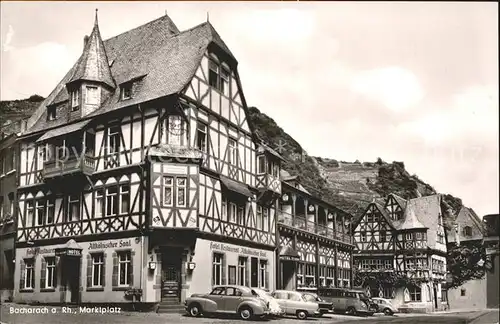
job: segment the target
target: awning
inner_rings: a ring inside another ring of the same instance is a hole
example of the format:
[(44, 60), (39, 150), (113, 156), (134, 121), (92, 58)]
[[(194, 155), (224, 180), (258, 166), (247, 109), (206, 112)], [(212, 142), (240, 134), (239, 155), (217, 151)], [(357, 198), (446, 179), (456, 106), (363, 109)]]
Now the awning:
[(37, 143), (48, 140), (49, 139), (58, 137), (72, 133), (80, 130), (90, 123), (91, 119), (72, 124), (61, 127), (51, 130), (47, 132), (36, 141)]
[(245, 196), (248, 197), (252, 197), (253, 195), (251, 191), (249, 189), (247, 185), (228, 178), (222, 175), (221, 174), (220, 179), (222, 184), (227, 190), (232, 191)]
[(75, 240), (71, 239), (63, 246), (55, 249), (55, 255), (58, 256), (70, 256), (81, 257), (82, 255), (82, 248)]
[(300, 256), (298, 252), (291, 246), (287, 245), (282, 248), (280, 252), (280, 258), (285, 259), (300, 259)]

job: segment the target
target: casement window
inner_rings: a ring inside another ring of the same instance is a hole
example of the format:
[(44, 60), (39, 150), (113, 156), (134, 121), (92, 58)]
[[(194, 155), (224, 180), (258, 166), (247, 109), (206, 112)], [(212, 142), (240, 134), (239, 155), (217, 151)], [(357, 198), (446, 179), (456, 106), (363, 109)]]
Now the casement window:
[(269, 231), (269, 208), (265, 207), (263, 207), (262, 224), (262, 230), (265, 232)]
[(47, 107), (47, 119), (48, 121), (52, 121), (57, 119), (57, 111), (55, 106), (50, 106), (52, 107)]
[(75, 221), (80, 219), (80, 198), (78, 194), (71, 194), (68, 198), (68, 214), (67, 212), (68, 217), (67, 221)]
[(132, 89), (133, 83), (131, 82), (129, 83), (123, 84), (121, 87), (121, 99), (123, 100), (127, 100), (132, 98)]
[(263, 207), (261, 206), (257, 206), (256, 212), (257, 222), (257, 229), (262, 230), (263, 228)]
[(126, 184), (124, 185), (120, 185), (119, 190), (120, 188), (120, 213), (123, 214), (127, 214), (131, 211), (129, 211), (130, 205), (130, 185)]
[(239, 225), (244, 226), (245, 224), (245, 211), (244, 207), (240, 206), (238, 206), (237, 212), (236, 223)]
[(410, 300), (413, 302), (417, 302), (421, 301), (421, 288), (417, 287), (411, 287), (410, 289), (409, 287), (410, 296)]
[(41, 226), (44, 225), (45, 215), (46, 208), (45, 204), (45, 200), (39, 199), (37, 200), (36, 201), (36, 224), (37, 226)]
[(386, 235), (386, 231), (380, 231), (380, 242), (386, 242), (387, 238)]
[(74, 111), (78, 110), (80, 105), (79, 100), (79, 90), (76, 90), (71, 92), (71, 103), (72, 111)]
[(131, 275), (132, 275), (131, 258), (131, 252), (129, 251), (125, 251), (117, 253), (118, 257), (118, 268), (119, 278), (118, 285), (121, 286), (128, 286), (132, 284)]
[(33, 259), (25, 259), (24, 262), (24, 269), (23, 284), (22, 289), (34, 289), (35, 287), (35, 280), (34, 276), (35, 264), (35, 260)]
[(100, 188), (102, 189), (97, 189), (95, 195), (95, 216), (97, 217), (101, 217), (105, 215), (104, 210), (104, 189)]
[(227, 209), (228, 207), (226, 200), (222, 199), (221, 206), (221, 216), (223, 220), (229, 220), (228, 217)]
[(205, 124), (198, 122), (197, 125), (196, 144), (198, 149), (204, 153), (208, 153), (208, 136), (207, 127)]
[(305, 285), (308, 286), (312, 286), (316, 285), (315, 278), (316, 265), (310, 264), (305, 264)]
[(166, 119), (166, 125), (165, 129), (167, 130), (166, 135), (167, 140), (167, 144), (179, 146), (183, 146), (187, 144), (187, 137), (186, 125), (183, 119), (180, 115), (169, 115)]
[(238, 165), (238, 149), (237, 142), (235, 139), (229, 138), (228, 141), (228, 160), (231, 165), (236, 166)]
[(224, 276), (223, 266), (224, 258), (224, 254), (215, 253), (213, 254), (212, 269), (212, 284), (215, 285), (220, 285), (224, 284), (223, 276)]
[(405, 235), (405, 239), (408, 241), (413, 240), (413, 233), (406, 233)]
[(237, 211), (238, 209), (236, 204), (232, 202), (229, 203), (228, 217), (227, 221), (231, 223), (235, 223), (236, 219)]
[(257, 174), (262, 174), (266, 173), (266, 158), (264, 155), (260, 155), (258, 156), (257, 157)]
[(304, 282), (304, 263), (297, 262), (297, 284), (298, 286), (302, 286)]
[(111, 186), (113, 187), (106, 188), (106, 216), (114, 216), (118, 214), (118, 187), (116, 186)]
[(186, 191), (187, 179), (184, 177), (177, 177), (176, 190), (176, 199), (177, 207), (185, 207), (186, 205)]
[(35, 217), (34, 206), (34, 202), (33, 200), (29, 200), (28, 202), (27, 200), (27, 223), (33, 225), (31, 226), (35, 226)]
[(391, 260), (384, 260), (384, 268), (387, 269), (392, 269), (393, 267), (393, 261)]
[(41, 277), (42, 281), (41, 288), (49, 289), (51, 288), (55, 288), (56, 286), (56, 261), (55, 257), (46, 257), (43, 262), (42, 265), (42, 270)]
[(183, 207), (187, 207), (187, 177), (183, 177), (163, 176), (163, 205), (168, 207), (170, 206)]
[(269, 288), (269, 282), (267, 266), (267, 260), (260, 260), (259, 263), (259, 276), (260, 282), (259, 287), (266, 289)]
[(97, 253), (95, 254), (91, 254), (90, 259), (90, 273), (90, 277), (87, 283), (88, 286), (93, 287), (100, 287), (104, 286), (104, 279), (105, 273), (104, 268), (105, 270), (104, 253)]
[(247, 281), (247, 265), (248, 259), (249, 258), (240, 256), (238, 259), (238, 285), (245, 286), (248, 284)]
[(87, 104), (98, 105), (99, 103), (99, 88), (96, 86), (86, 86), (86, 90), (85, 103)]
[(44, 146), (39, 146), (37, 149), (38, 153), (37, 162), (37, 170), (42, 170), (43, 168), (44, 162), (46, 158), (46, 147)]
[(108, 139), (108, 150), (109, 154), (112, 154), (120, 152), (120, 126), (114, 126), (109, 128)]
[(209, 64), (209, 82), (210, 86), (217, 90), (226, 96), (229, 96), (229, 88), (230, 74), (228, 70), (210, 59)]

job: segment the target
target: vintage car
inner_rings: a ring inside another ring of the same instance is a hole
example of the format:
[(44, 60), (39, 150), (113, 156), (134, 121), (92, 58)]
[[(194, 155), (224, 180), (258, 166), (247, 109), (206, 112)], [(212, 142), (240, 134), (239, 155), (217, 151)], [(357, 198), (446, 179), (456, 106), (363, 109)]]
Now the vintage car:
[(252, 290), (256, 292), (259, 296), (269, 303), (270, 314), (273, 316), (284, 316), (285, 312), (283, 308), (281, 308), (281, 307), (277, 301), (271, 294), (271, 293), (265, 290), (257, 288), (252, 288)]
[(324, 300), (333, 304), (334, 312), (346, 313), (352, 315), (367, 315), (372, 316), (375, 312), (375, 310), (370, 308), (368, 304), (362, 300), (361, 294), (357, 292), (342, 288), (337, 288), (326, 287), (318, 289), (318, 295)]
[(392, 303), (389, 299), (375, 297), (371, 299), (377, 304), (378, 304), (378, 308), (379, 312), (382, 312), (386, 315), (393, 315), (393, 314), (398, 312), (398, 310)]
[(196, 317), (202, 315), (222, 313), (229, 314), (237, 314), (242, 320), (249, 320), (256, 316), (260, 317), (264, 317), (270, 314), (268, 302), (259, 297), (257, 293), (248, 287), (232, 285), (227, 285), (223, 286), (215, 286), (209, 294), (194, 294), (185, 300), (185, 309), (190, 316)]
[(285, 311), (285, 315), (293, 315), (302, 320), (306, 319), (309, 317), (317, 317), (321, 314), (319, 311), (319, 306), (317, 302), (306, 301), (302, 292), (279, 290), (272, 292), (272, 296), (276, 299), (279, 304)]
[(333, 312), (333, 303), (329, 302), (326, 301), (319, 297), (316, 293), (312, 292), (304, 292), (303, 295), (306, 301), (309, 301), (318, 303), (320, 317), (325, 314), (332, 312)]

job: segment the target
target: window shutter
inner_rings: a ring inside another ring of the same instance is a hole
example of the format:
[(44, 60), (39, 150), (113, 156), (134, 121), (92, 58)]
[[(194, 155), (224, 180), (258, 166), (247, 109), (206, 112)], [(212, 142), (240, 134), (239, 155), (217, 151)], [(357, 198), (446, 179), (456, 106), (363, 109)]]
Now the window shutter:
[(106, 259), (107, 255), (105, 252), (103, 255), (103, 261), (101, 275), (101, 284), (104, 288), (106, 284)]
[(20, 289), (24, 289), (25, 287), (25, 271), (26, 273), (25, 263), (23, 259), (21, 259), (20, 262), (20, 282), (19, 280), (20, 285), (19, 287)]
[(224, 254), (222, 257), (221, 274), (221, 284), (224, 285), (226, 284), (226, 258)]
[(129, 285), (133, 286), (134, 284), (134, 268), (133, 263), (135, 252), (136, 251), (131, 251), (130, 254), (131, 254), (130, 261), (129, 278)]
[(40, 288), (46, 288), (46, 281), (47, 263), (45, 259), (46, 258), (42, 258), (41, 271), (40, 284)]
[(91, 254), (87, 254), (87, 288), (92, 286), (92, 258)]
[(117, 287), (118, 285), (118, 257), (116, 252), (113, 252), (112, 256), (113, 258), (113, 268), (112, 281), (112, 285), (113, 287)]

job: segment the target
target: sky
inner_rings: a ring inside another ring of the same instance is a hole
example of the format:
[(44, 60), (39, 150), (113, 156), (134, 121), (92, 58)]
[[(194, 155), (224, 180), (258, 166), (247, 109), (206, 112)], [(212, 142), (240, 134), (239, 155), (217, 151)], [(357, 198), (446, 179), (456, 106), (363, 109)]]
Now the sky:
[(239, 61), (238, 69), (248, 105), (257, 107), (271, 118), (303, 146), (309, 155), (333, 158), (346, 161), (375, 161), (379, 156), (385, 161), (404, 161), (407, 170), (432, 185), (438, 191), (459, 197), (480, 216), (499, 212), (498, 4), (491, 2), (430, 2), (426, 3), (340, 2), (21, 2), (1, 2), (1, 67), (0, 100), (22, 99), (34, 94), (47, 96), (76, 61), (83, 47), (83, 36), (91, 33), (96, 7), (98, 11), (101, 36), (106, 39), (160, 17), (167, 12), (182, 31), (209, 19)]

